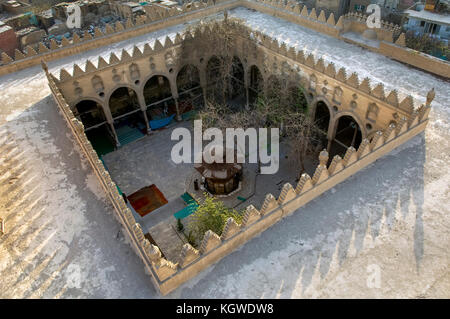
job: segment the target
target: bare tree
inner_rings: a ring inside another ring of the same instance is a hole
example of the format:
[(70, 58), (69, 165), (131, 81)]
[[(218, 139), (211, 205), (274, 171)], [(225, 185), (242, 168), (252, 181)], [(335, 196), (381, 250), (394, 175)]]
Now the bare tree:
[(439, 39), (433, 37), (428, 34), (415, 35), (414, 31), (409, 31), (405, 33), (406, 39), (406, 46), (413, 49), (430, 55), (446, 57), (448, 59), (450, 55), (449, 45), (445, 43)]
[[(213, 127), (221, 129), (225, 133), (226, 128), (280, 128), (281, 137), (286, 140), (289, 148), (289, 155), (292, 165), (300, 169), (300, 174), (305, 171), (305, 162), (308, 154), (317, 153), (322, 147), (320, 130), (309, 115), (305, 91), (298, 81), (292, 81), (292, 76), (299, 72), (288, 66), (279, 74), (271, 76), (272, 80), (266, 86), (266, 92), (256, 92), (257, 96), (253, 105), (236, 107), (229, 102), (234, 94), (246, 95), (244, 84), (239, 82), (233, 75), (239, 73), (242, 66), (235, 56), (236, 40), (241, 35), (242, 21), (225, 16), (225, 20), (204, 22), (192, 26), (187, 32), (195, 36), (189, 41), (183, 42), (181, 50), (181, 59), (179, 63), (184, 63), (183, 57), (187, 57), (197, 48), (202, 48), (202, 52), (211, 52), (216, 53), (215, 58), (210, 60), (207, 75), (209, 92), (206, 105), (199, 111), (198, 116), (203, 122), (203, 130)], [(256, 54), (263, 54), (261, 51)]]
[[(207, 87), (207, 99), (224, 103), (234, 95), (238, 95), (243, 93), (241, 83), (236, 83), (237, 79), (232, 76), (238, 72), (243, 72), (242, 66), (234, 54), (236, 47), (236, 40), (239, 35), (239, 26), (243, 25), (241, 20), (236, 18), (228, 18), (226, 14), (224, 19), (220, 21), (217, 20), (205, 21), (189, 26), (186, 30), (184, 35), (186, 40), (182, 42), (178, 61), (180, 68), (192, 54), (196, 50), (200, 48), (202, 52), (209, 52), (214, 53), (213, 57), (208, 61), (204, 61), (207, 65)], [(189, 39), (191, 35), (195, 38)]]

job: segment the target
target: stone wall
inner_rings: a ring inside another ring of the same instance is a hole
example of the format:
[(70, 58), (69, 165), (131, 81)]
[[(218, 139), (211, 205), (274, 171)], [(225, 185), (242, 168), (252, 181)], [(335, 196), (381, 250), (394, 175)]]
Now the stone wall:
[(380, 47), (378, 52), (386, 56), (401, 62), (406, 63), (420, 69), (439, 75), (448, 79), (450, 78), (450, 63), (415, 50), (410, 49), (399, 45), (395, 43), (381, 42)]
[(13, 54), (18, 47), (18, 40), (14, 31), (11, 27), (4, 25), (3, 26), (0, 22), (0, 52), (2, 51), (7, 53), (8, 54)]

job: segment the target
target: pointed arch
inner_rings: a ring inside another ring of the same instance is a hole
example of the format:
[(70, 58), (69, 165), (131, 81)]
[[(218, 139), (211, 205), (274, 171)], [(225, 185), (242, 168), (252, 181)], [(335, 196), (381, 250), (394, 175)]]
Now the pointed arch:
[(176, 108), (175, 101), (172, 95), (171, 85), (169, 79), (163, 75), (157, 74), (149, 78), (145, 84), (143, 90), (143, 94), (145, 102), (146, 108), (146, 113), (149, 120), (156, 120), (168, 117), (172, 115), (176, 114)]
[(90, 99), (86, 99), (78, 102), (74, 107), (74, 115), (83, 123), (85, 130), (104, 124), (107, 120), (101, 104), (94, 100)]
[(137, 94), (132, 88), (124, 86), (118, 88), (113, 91), (109, 98), (109, 106), (113, 119), (123, 115), (140, 109)]
[(191, 64), (187, 64), (180, 69), (177, 75), (176, 83), (178, 92), (179, 108), (181, 114), (189, 112), (195, 109), (200, 109), (203, 105), (203, 91), (201, 87), (200, 80), (200, 74), (199, 69), (195, 66)]
[(365, 136), (364, 128), (361, 126), (361, 122), (351, 113), (347, 112), (343, 112), (337, 114), (332, 124), (333, 129), (332, 133), (333, 139), (331, 144), (330, 153), (333, 156), (338, 154), (342, 157), (350, 146), (354, 147), (357, 150), (362, 141)]
[(109, 98), (109, 107), (114, 121), (113, 126), (115, 130), (118, 141), (120, 145), (125, 145), (144, 136), (147, 132), (147, 128), (145, 116), (140, 107), (138, 97), (136, 91), (129, 87), (122, 86), (113, 91)]

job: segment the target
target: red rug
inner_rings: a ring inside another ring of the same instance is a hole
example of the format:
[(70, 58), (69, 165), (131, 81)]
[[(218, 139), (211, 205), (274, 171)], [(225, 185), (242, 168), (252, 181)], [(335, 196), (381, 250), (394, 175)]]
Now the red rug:
[(127, 197), (131, 205), (139, 214), (142, 217), (162, 206), (168, 203), (167, 199), (164, 196), (160, 190), (153, 183), (153, 185), (145, 187)]

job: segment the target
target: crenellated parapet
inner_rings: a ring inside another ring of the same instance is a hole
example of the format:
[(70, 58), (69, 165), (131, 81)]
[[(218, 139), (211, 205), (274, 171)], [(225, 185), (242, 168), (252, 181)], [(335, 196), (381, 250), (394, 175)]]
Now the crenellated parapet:
[(210, 230), (205, 233), (205, 234), (203, 239), (201, 243), (200, 250), (201, 254), (205, 254), (212, 250), (218, 246), (220, 245), (221, 241), (220, 237), (215, 233)]
[(182, 249), (181, 254), (180, 263), (180, 267), (184, 268), (199, 258), (200, 258), (200, 252), (189, 244), (185, 244)]
[(260, 211), (261, 215), (264, 216), (269, 214), (277, 209), (278, 209), (279, 205), (275, 198), (272, 194), (267, 194), (263, 203), (262, 207)]
[(229, 239), (241, 231), (240, 230), (241, 227), (231, 216), (227, 221), (222, 232), (221, 239), (221, 241), (224, 241)]
[(339, 155), (335, 155), (332, 160), (329, 167), (328, 168), (329, 176), (335, 175), (344, 169), (343, 159)]
[(258, 221), (261, 217), (261, 215), (259, 211), (252, 205), (251, 205), (246, 208), (243, 218), (242, 225), (241, 227), (248, 227), (252, 225), (254, 223)]
[[(350, 12), (342, 16), (344, 24), (343, 32), (352, 31), (357, 32), (363, 34), (365, 30), (371, 29), (367, 26), (367, 22), (369, 16), (363, 13), (359, 12)], [(397, 38), (401, 31), (401, 27), (392, 23), (382, 20), (381, 19), (379, 28), (373, 28), (370, 30), (373, 30), (377, 36), (377, 40), (385, 41), (389, 42), (393, 42), (395, 38)]]
[(301, 194), (306, 192), (313, 188), (313, 184), (311, 179), (309, 175), (307, 173), (303, 173), (301, 176), (296, 188), (296, 193), (300, 195)]
[(339, 33), (339, 30), (343, 27), (343, 23), (340, 18), (336, 23), (333, 12), (327, 17), (324, 11), (317, 12), (315, 8), (309, 9), (304, 5), (294, 1), (286, 1), (288, 2), (273, 0), (244, 0), (242, 4), (253, 9), (256, 9), (261, 12), (266, 13), (280, 17), (289, 21), (336, 37)]

